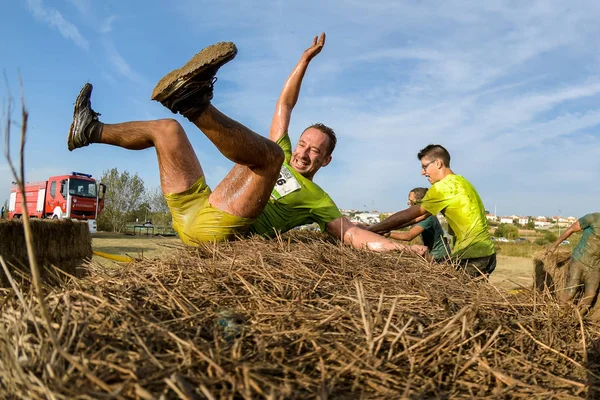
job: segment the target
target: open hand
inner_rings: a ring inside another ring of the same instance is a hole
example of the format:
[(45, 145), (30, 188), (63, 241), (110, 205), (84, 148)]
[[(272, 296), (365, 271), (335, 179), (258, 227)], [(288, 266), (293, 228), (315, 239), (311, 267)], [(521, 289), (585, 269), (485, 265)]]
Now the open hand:
[(305, 50), (302, 57), (307, 61), (311, 61), (314, 57), (320, 53), (325, 43), (326, 35), (325, 33), (321, 33), (321, 35), (317, 36), (313, 39), (313, 43), (309, 48)]
[(426, 246), (420, 245), (411, 245), (409, 247), (411, 251), (421, 256), (425, 257), (428, 253), (428, 249)]
[(557, 249), (553, 246), (549, 246), (545, 251), (544, 253), (544, 257), (546, 257), (555, 251)]

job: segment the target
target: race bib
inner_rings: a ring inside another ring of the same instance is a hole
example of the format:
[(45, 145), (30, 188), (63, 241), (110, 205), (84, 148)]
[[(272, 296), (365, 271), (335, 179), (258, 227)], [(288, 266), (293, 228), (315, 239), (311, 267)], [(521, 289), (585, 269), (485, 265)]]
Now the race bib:
[(271, 197), (277, 200), (301, 188), (301, 186), (297, 180), (290, 171), (286, 165), (282, 165), (280, 172), (275, 185), (272, 191)]

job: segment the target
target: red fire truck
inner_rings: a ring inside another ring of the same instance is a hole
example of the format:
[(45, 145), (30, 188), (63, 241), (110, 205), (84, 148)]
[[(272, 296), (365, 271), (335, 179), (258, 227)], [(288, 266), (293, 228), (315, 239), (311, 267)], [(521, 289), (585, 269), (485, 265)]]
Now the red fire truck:
[[(54, 176), (45, 181), (25, 184), (25, 194), (27, 209), (30, 217), (37, 218), (52, 218), (57, 219), (68, 218), (93, 221), (94, 222), (104, 206), (104, 195), (107, 187), (102, 183), (97, 184), (91, 175), (76, 172), (72, 172), (70, 175)], [(21, 193), (17, 186), (13, 186), (10, 194), (8, 212), (8, 218), (20, 218), (23, 213)]]

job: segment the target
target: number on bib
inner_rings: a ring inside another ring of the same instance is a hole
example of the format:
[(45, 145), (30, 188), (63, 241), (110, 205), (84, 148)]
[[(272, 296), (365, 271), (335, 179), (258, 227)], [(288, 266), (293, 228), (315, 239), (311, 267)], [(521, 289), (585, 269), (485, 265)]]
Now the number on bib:
[(290, 171), (286, 165), (282, 165), (279, 176), (273, 189), (271, 196), (276, 200), (277, 200), (301, 188), (300, 184)]

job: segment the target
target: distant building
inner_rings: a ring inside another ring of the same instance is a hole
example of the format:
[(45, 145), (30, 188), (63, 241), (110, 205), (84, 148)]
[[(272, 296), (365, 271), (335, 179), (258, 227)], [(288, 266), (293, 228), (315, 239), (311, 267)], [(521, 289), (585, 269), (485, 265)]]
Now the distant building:
[(518, 219), (518, 223), (521, 225), (527, 225), (529, 221), (529, 217), (527, 216), (519, 216)]
[(577, 221), (577, 218), (573, 217), (568, 217), (557, 216), (553, 217), (554, 221), (558, 227), (568, 227), (570, 226)]
[(497, 216), (493, 214), (487, 213), (486, 215), (486, 219), (490, 222), (496, 222), (498, 221), (498, 217)]
[(360, 223), (370, 225), (376, 224), (380, 222), (380, 214), (378, 213), (366, 212), (361, 212), (354, 214), (350, 219), (351, 222)]
[(537, 228), (546, 229), (552, 226), (552, 221), (550, 218), (543, 216), (539, 216), (535, 218), (534, 222), (534, 226)]

